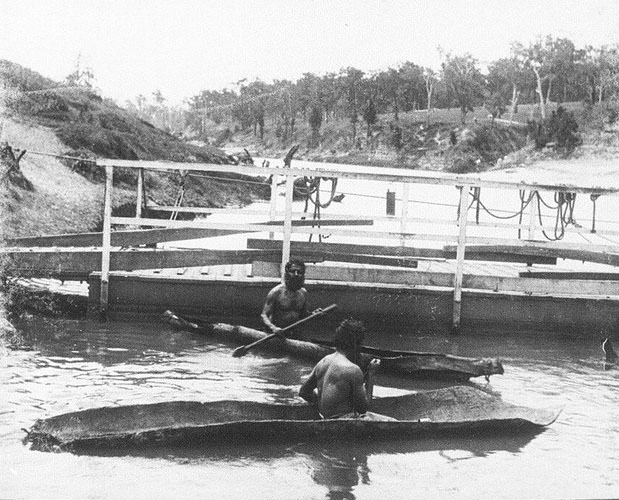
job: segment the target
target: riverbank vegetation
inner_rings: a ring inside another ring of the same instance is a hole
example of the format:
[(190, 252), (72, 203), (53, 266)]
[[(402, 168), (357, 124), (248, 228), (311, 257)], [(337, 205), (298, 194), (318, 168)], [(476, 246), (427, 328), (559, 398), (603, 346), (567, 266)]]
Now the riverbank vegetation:
[(204, 90), (189, 98), (183, 108), (168, 106), (164, 97), (157, 90), (150, 101), (143, 95), (126, 104), (127, 109), (169, 131), (210, 144), (231, 148), (247, 147), (258, 155), (279, 156), (293, 144), (300, 144), (299, 156), (310, 159), (468, 171), (489, 168), (507, 153), (520, 149), (528, 141), (540, 151), (548, 146), (562, 155), (572, 153), (590, 131), (596, 133), (615, 123), (619, 111), (619, 47), (578, 47), (569, 39), (548, 37), (526, 44), (514, 42), (508, 55), (483, 67), (473, 56), (442, 53), (442, 66), (438, 71), (407, 61), (396, 67), (368, 73), (352, 67), (322, 75), (307, 73), (297, 80), (276, 80), (272, 82), (240, 80), (232, 89)]

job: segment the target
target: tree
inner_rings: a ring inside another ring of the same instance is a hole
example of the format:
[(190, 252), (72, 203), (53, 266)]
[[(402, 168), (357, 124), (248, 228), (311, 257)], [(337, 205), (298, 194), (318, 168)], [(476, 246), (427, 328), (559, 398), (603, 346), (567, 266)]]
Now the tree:
[(484, 83), (484, 79), (477, 65), (477, 61), (469, 53), (462, 56), (453, 56), (447, 53), (442, 64), (442, 77), (450, 95), (460, 108), (462, 125), (465, 123), (466, 115), (469, 111), (473, 111), (475, 105), (479, 103), (483, 97)]
[[(559, 85), (567, 85), (571, 74), (574, 70), (574, 46), (572, 42), (566, 39), (560, 39), (554, 40), (550, 35), (544, 39), (539, 38), (526, 47), (519, 43), (512, 44), (512, 52), (519, 62), (534, 74), (536, 83), (536, 91), (539, 101), (540, 112), (542, 119), (546, 120), (546, 106), (549, 101), (555, 79)], [(547, 90), (544, 92), (544, 85)]]
[(92, 90), (94, 86), (95, 77), (91, 67), (83, 66), (81, 59), (83, 57), (78, 53), (74, 71), (65, 77), (65, 82), (67, 86), (78, 87), (83, 87)]
[(423, 68), (411, 62), (406, 62), (398, 69), (401, 90), (400, 92), (402, 100), (403, 108), (407, 111), (415, 110), (419, 108), (422, 101), (426, 95), (426, 91), (425, 82), (423, 74)]
[(319, 133), (322, 123), (323, 115), (322, 110), (317, 102), (315, 102), (311, 105), (311, 109), (309, 115), (309, 122), (312, 132), (312, 146), (315, 147), (318, 145), (319, 137)]
[(275, 80), (273, 84), (274, 91), (274, 95), (269, 101), (268, 112), (276, 117), (278, 124), (276, 131), (276, 135), (285, 143), (291, 138), (294, 132), (295, 121), (299, 108), (299, 102), (297, 90), (295, 86), (291, 81), (285, 80)]
[(340, 78), (342, 85), (343, 92), (346, 98), (348, 115), (352, 126), (352, 141), (355, 142), (356, 138), (356, 125), (358, 121), (359, 108), (361, 100), (361, 86), (364, 73), (363, 71), (350, 67), (348, 67), (340, 73)]
[(604, 97), (609, 98), (615, 97), (619, 95), (619, 46), (612, 47), (602, 47), (599, 51), (598, 59), (597, 59), (599, 70), (599, 96), (598, 101), (601, 103)]
[(400, 100), (400, 96), (402, 89), (402, 81), (400, 72), (390, 67), (388, 70), (379, 72), (375, 77), (378, 97), (391, 105), (395, 121), (399, 121)]
[(368, 140), (371, 136), (371, 126), (375, 124), (377, 120), (377, 114), (373, 99), (370, 98), (366, 107), (363, 113), (363, 117), (366, 122), (367, 126), (367, 134)]
[(498, 106), (504, 106), (505, 102), (510, 102), (510, 121), (512, 121), (517, 110), (518, 103), (521, 95), (532, 83), (529, 73), (516, 57), (500, 59), (490, 65), (488, 70), (487, 81), (487, 87), (490, 98), (486, 100), (492, 102), (491, 108)]
[(428, 68), (424, 68), (423, 72), (423, 76), (425, 85), (426, 94), (427, 112), (426, 122), (429, 126), (430, 122), (430, 117), (432, 106), (432, 98), (437, 78), (435, 73), (432, 69)]

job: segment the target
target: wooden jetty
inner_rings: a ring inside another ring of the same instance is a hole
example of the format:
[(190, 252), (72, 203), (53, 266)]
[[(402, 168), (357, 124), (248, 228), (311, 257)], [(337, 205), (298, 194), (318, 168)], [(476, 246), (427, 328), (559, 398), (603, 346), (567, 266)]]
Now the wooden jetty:
[[(619, 232), (608, 219), (617, 213), (619, 186), (616, 175), (589, 176), (587, 182), (578, 182), (577, 176), (559, 178), (547, 164), (536, 178), (535, 169), (508, 173), (460, 174), (294, 161), (293, 166), (263, 167), (102, 159), (96, 162), (106, 173), (103, 232), (87, 234), (31, 237), (12, 240), (1, 250), (7, 274), (88, 280), (91, 311), (107, 316), (129, 318), (159, 315), (167, 308), (190, 314), (257, 318), (267, 291), (279, 281), (283, 264), (293, 255), (307, 262), (307, 284), (317, 305), (337, 302), (344, 314), (408, 331), (463, 332), (514, 330), (594, 335), (615, 329), (619, 310), (619, 273), (612, 272), (619, 262)], [(271, 178), (271, 203), (264, 211), (199, 207), (147, 207), (165, 213), (183, 212), (196, 214), (194, 221), (142, 217), (145, 198), (142, 179), (148, 170), (195, 171), (204, 176), (226, 171)], [(379, 181), (397, 187), (399, 196), (389, 213), (329, 213), (318, 218), (293, 210), (294, 180), (301, 178), (341, 179), (351, 181)], [(111, 214), (114, 168), (138, 169), (135, 217), (116, 217)], [(413, 194), (436, 188), (452, 189), (455, 198), (446, 218), (439, 209), (429, 214), (416, 214)], [(480, 193), (493, 192), (496, 199), (521, 196), (509, 222), (491, 217)], [(579, 169), (616, 171), (613, 162), (570, 163), (573, 172)], [(241, 236), (243, 243), (231, 249), (209, 244), (215, 238)], [(543, 221), (545, 209), (558, 217), (551, 239)], [(575, 197), (592, 216), (574, 218)], [(242, 214), (231, 222), (220, 218), (230, 214)], [(200, 240), (201, 244), (187, 249), (187, 240)]]

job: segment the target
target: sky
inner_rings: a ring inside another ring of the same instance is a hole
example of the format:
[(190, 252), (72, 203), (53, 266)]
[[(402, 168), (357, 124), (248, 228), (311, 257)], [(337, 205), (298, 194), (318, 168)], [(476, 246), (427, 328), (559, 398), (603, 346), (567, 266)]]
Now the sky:
[(470, 52), (482, 65), (508, 55), (510, 44), (516, 40), (527, 44), (540, 36), (567, 37), (579, 47), (619, 43), (619, 0), (226, 0), (0, 0), (3, 21), (0, 30), (0, 57), (27, 67), (59, 82), (74, 70), (78, 58), (94, 72), (97, 87), (103, 96), (112, 98), (121, 104), (141, 94), (149, 98), (159, 89), (170, 103), (179, 103), (205, 89), (234, 89), (235, 83), (244, 78), (251, 80), (298, 79), (305, 71), (320, 75), (350, 66), (369, 72), (395, 67), (406, 61), (437, 69), (440, 65), (439, 49), (457, 55)]

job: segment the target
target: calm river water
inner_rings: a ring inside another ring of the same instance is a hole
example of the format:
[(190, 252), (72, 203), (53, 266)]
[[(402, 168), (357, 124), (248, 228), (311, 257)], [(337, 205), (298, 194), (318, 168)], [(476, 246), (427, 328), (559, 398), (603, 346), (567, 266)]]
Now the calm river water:
[[(231, 358), (231, 347), (195, 334), (173, 331), (163, 323), (108, 323), (60, 320), (48, 321), (33, 318), (18, 323), (18, 335), (3, 336), (0, 370), (2, 397), (0, 405), (0, 497), (14, 499), (150, 499), (287, 499), (534, 498), (619, 497), (619, 370), (604, 370), (598, 339), (516, 337), (504, 331), (499, 338), (402, 336), (392, 333), (372, 341), (381, 345), (422, 350), (430, 349), (464, 355), (493, 355), (502, 357), (506, 373), (473, 383), (501, 394), (507, 401), (539, 407), (563, 407), (559, 420), (536, 437), (453, 439), (335, 444), (290, 443), (282, 445), (219, 447), (188, 450), (158, 449), (148, 453), (111, 456), (94, 456), (31, 451), (22, 441), (24, 428), (29, 428), (37, 418), (93, 407), (161, 401), (234, 399), (276, 402), (300, 402), (296, 395), (300, 382), (312, 366), (295, 360), (250, 354), (242, 358)], [(378, 378), (377, 396), (442, 386), (437, 383), (422, 383), (396, 378)]]
[[(92, 407), (177, 400), (209, 401), (223, 399), (298, 403), (297, 388), (312, 366), (298, 361), (255, 354), (232, 359), (231, 347), (191, 333), (173, 331), (163, 323), (107, 323), (29, 318), (17, 323), (17, 334), (0, 334), (0, 499), (192, 499), (305, 499), (584, 498), (619, 497), (619, 369), (604, 370), (599, 334), (570, 337), (517, 336), (506, 330), (491, 336), (436, 337), (422, 332), (387, 332), (371, 334), (367, 342), (400, 349), (427, 350), (470, 356), (496, 356), (502, 359), (506, 374), (472, 382), (502, 395), (509, 402), (537, 407), (563, 407), (557, 422), (535, 437), (513, 437), (320, 444), (297, 442), (280, 445), (242, 446), (186, 450), (158, 449), (148, 453), (104, 456), (35, 452), (22, 443), (24, 432), (36, 419)], [(385, 186), (349, 183), (338, 186), (347, 194), (343, 203), (332, 205), (327, 213), (385, 214)], [(455, 217), (456, 189), (430, 186), (411, 191), (411, 216)], [(377, 396), (395, 395), (404, 391), (437, 388), (446, 384), (392, 378), (378, 378)], [(516, 193), (510, 203), (501, 193), (492, 195), (497, 208), (512, 209), (520, 204)], [(600, 219), (612, 219), (617, 212), (601, 204)], [(590, 206), (584, 203), (576, 213), (581, 223), (590, 212)], [(235, 236), (218, 244), (235, 248), (241, 243)], [(437, 229), (410, 225), (408, 231)]]

